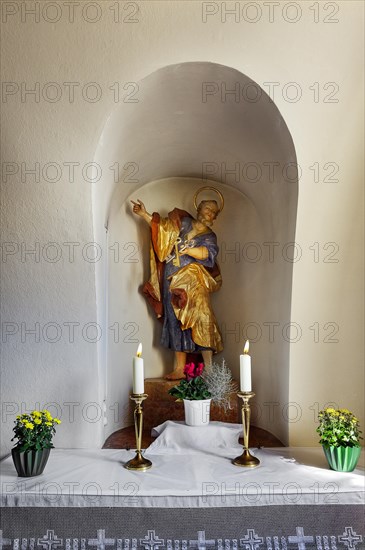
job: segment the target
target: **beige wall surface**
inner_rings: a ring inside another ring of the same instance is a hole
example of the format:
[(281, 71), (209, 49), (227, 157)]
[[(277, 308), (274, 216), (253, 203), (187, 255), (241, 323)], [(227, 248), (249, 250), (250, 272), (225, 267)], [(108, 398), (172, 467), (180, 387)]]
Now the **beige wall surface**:
[[(318, 409), (331, 402), (355, 411), (364, 426), (363, 287), (363, 131), (364, 3), (355, 1), (319, 2), (248, 2), (153, 1), (103, 2), (2, 2), (2, 15), (2, 205), (2, 396), (1, 455), (9, 451), (13, 417), (17, 412), (46, 404), (64, 419), (55, 442), (59, 447), (101, 446), (103, 439), (103, 403), (106, 398), (106, 313), (101, 297), (107, 266), (103, 226), (95, 212), (105, 212), (109, 205), (107, 188), (104, 206), (98, 203), (105, 176), (117, 168), (91, 165), (103, 140), (103, 129), (121, 103), (134, 105), (139, 96), (138, 81), (166, 65), (198, 61), (211, 62), (234, 68), (255, 81), (274, 100), (293, 137), (300, 173), (291, 313), (292, 334), (285, 333), (280, 319), (266, 319), (275, 329), (272, 335), (264, 324), (262, 338), (290, 341), (288, 402), (266, 401), (261, 410), (267, 429), (279, 414), (288, 422), (290, 445), (316, 445), (315, 420)], [(214, 89), (223, 102), (249, 102), (246, 89), (229, 95), (220, 82)], [(122, 422), (123, 411), (113, 408), (116, 426)], [(134, 129), (143, 138), (143, 119)], [(123, 181), (127, 168), (119, 166)], [(277, 250), (281, 262), (285, 251)]]

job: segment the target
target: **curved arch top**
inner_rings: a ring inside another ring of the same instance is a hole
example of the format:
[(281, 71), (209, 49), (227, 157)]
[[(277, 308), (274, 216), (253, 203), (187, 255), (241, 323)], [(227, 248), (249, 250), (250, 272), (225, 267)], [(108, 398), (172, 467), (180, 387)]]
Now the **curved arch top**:
[(275, 195), (278, 199), (281, 193), (277, 186), (282, 184), (284, 193), (297, 195), (296, 155), (291, 135), (276, 105), (259, 85), (247, 76), (233, 68), (209, 62), (187, 62), (161, 68), (142, 79), (126, 95), (123, 102), (114, 109), (106, 123), (96, 151), (95, 159), (103, 168), (103, 186), (96, 185), (93, 192), (94, 212), (97, 218), (107, 225), (109, 217), (116, 211), (130, 193), (147, 182), (174, 176), (181, 177), (207, 178), (225, 183), (243, 191), (256, 203), (261, 201), (267, 185), (270, 194), (274, 183), (277, 187)]

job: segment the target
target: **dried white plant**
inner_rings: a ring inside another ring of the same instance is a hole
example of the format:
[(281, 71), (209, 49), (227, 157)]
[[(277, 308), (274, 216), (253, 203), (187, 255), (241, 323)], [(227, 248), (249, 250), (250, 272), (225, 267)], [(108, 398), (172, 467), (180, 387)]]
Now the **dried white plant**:
[(230, 398), (232, 393), (237, 391), (237, 384), (233, 381), (231, 372), (223, 358), (222, 364), (214, 363), (205, 367), (202, 376), (207, 385), (208, 389), (211, 394), (212, 401), (224, 409), (225, 413), (230, 407)]

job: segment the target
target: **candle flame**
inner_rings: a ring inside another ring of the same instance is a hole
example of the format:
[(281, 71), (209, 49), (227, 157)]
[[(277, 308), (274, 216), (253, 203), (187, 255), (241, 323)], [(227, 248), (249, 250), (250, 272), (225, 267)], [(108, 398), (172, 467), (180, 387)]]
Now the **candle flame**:
[(137, 349), (137, 357), (141, 357), (142, 355), (142, 343), (139, 343), (139, 345)]
[(249, 340), (247, 340), (244, 347), (244, 354), (248, 354), (249, 350)]

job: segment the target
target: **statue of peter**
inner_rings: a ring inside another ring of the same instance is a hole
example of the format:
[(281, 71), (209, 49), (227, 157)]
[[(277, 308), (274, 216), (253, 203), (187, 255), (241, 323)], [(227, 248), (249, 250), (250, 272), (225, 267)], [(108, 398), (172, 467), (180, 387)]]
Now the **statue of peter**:
[[(165, 377), (171, 380), (184, 378), (184, 369), (188, 353), (201, 353), (205, 365), (211, 364), (213, 354), (222, 351), (223, 347), (220, 332), (210, 302), (210, 294), (220, 289), (222, 281), (216, 258), (218, 253), (217, 238), (211, 228), (220, 211), (216, 200), (202, 200), (197, 207), (197, 215), (195, 220), (188, 212), (176, 208), (164, 219), (157, 213), (149, 214), (142, 201), (138, 199), (136, 203), (132, 200), (134, 213), (146, 221), (151, 226), (150, 278), (142, 290), (158, 317), (163, 319), (161, 344), (175, 352), (176, 362), (175, 370)], [(218, 192), (221, 198), (223, 207), (223, 196)]]

